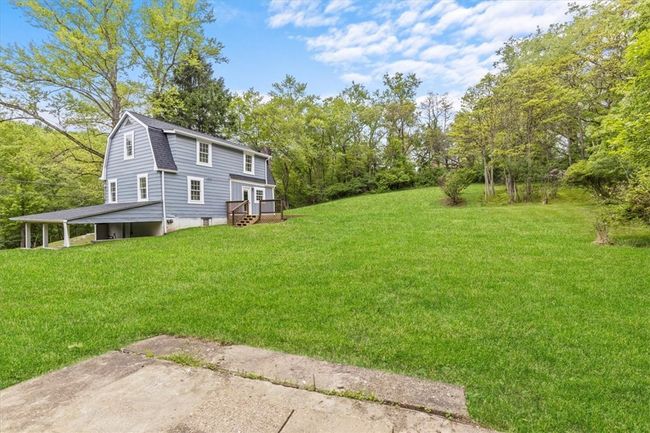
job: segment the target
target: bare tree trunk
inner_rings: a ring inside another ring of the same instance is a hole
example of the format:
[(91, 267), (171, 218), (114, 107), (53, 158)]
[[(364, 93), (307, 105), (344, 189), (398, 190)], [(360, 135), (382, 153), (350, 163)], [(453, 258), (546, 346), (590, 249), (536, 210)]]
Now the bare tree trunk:
[(507, 169), (505, 172), (505, 182), (510, 203), (514, 203), (518, 201), (519, 198), (518, 195), (517, 187), (515, 178), (511, 174)]
[(283, 199), (286, 205), (288, 206), (288, 193), (289, 183), (290, 169), (287, 163), (283, 162), (282, 168), (283, 168), (282, 178), (283, 188)]
[(525, 192), (524, 197), (525, 201), (530, 202), (532, 199), (533, 194), (532, 177), (532, 162), (531, 147), (530, 138), (531, 134), (529, 132), (528, 137), (528, 141), (526, 145), (526, 162), (527, 166), (526, 169)]
[(484, 151), (483, 150), (482, 155), (484, 171), (484, 195), (486, 200), (490, 198), (494, 197), (495, 193), (494, 180), (494, 169), (492, 163), (488, 159)]

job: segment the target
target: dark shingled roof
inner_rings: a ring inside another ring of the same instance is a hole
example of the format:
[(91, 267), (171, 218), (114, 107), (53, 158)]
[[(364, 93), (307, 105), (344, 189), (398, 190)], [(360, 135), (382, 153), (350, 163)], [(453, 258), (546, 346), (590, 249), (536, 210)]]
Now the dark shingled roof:
[[(184, 132), (195, 135), (204, 137), (208, 140), (215, 141), (221, 141), (226, 143), (231, 146), (247, 151), (251, 151), (266, 154), (263, 152), (259, 152), (244, 144), (237, 141), (226, 139), (222, 137), (206, 134), (161, 120), (149, 117), (135, 112), (130, 111), (128, 112), (150, 128), (150, 131), (152, 128), (160, 130), (176, 130), (180, 132)], [(153, 139), (152, 144), (153, 146)]]
[(51, 212), (13, 217), (9, 219), (15, 221), (38, 223), (61, 223), (65, 221), (72, 221), (78, 219), (107, 214), (120, 211), (141, 207), (148, 206), (160, 203), (160, 201), (150, 201), (152, 202), (128, 203), (115, 203), (75, 208)]
[(230, 179), (243, 181), (247, 182), (256, 183), (266, 184), (266, 180), (262, 178), (259, 178), (248, 176), (234, 174), (230, 174)]
[(174, 160), (166, 134), (161, 129), (153, 128), (149, 126), (148, 131), (157, 167), (162, 170), (168, 170), (177, 171), (177, 167)]

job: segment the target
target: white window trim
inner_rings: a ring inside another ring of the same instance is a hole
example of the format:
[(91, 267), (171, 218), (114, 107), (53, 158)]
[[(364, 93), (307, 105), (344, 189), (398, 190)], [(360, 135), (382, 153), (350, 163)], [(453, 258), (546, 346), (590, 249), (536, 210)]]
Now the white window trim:
[[(135, 151), (134, 131), (124, 133), (123, 139), (124, 141), (123, 145), (124, 159), (125, 160), (127, 160), (134, 159)], [(127, 147), (126, 145), (127, 141), (127, 137), (128, 136), (131, 138), (132, 148), (131, 156), (127, 155)]]
[[(187, 196), (188, 204), (204, 204), (204, 199), (205, 189), (204, 178), (201, 177), (187, 176)], [(200, 201), (192, 200), (191, 197), (191, 181), (200, 181), (201, 188), (200, 193)]]
[[(137, 201), (140, 202), (144, 202), (149, 200), (149, 191), (148, 174), (139, 174), (137, 177)], [(142, 179), (143, 177), (146, 181), (146, 198), (141, 197), (140, 179)]]
[[(255, 172), (255, 158), (254, 154), (248, 152), (244, 152), (243, 161), (243, 172), (247, 174), (254, 174)], [(251, 171), (247, 171), (246, 168), (246, 159), (247, 155), (251, 157)]]
[[(117, 179), (110, 179), (106, 182), (108, 182), (108, 203), (118, 203), (118, 184)], [(111, 188), (111, 184), (115, 184), (115, 201), (112, 200)]]
[[(212, 144), (206, 141), (201, 141), (197, 139), (196, 142), (196, 164), (202, 166), (212, 167)], [(208, 146), (208, 161), (207, 163), (203, 162), (200, 161), (200, 143), (207, 144)]]
[(257, 198), (257, 191), (262, 191), (262, 200), (265, 200), (266, 198), (266, 189), (264, 188), (259, 188), (255, 187), (254, 189), (253, 196), (254, 203), (259, 203), (259, 201)]

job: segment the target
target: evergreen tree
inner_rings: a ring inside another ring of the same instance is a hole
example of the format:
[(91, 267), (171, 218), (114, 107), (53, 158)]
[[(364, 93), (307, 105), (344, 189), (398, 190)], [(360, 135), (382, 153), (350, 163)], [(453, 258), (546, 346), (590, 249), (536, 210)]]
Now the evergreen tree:
[(227, 130), (234, 120), (227, 110), (232, 100), (232, 95), (225, 86), (223, 78), (214, 78), (212, 65), (199, 53), (192, 50), (174, 69), (170, 89), (155, 95), (151, 99), (151, 114), (155, 117), (188, 128), (197, 130), (207, 134), (218, 135), (222, 134)]

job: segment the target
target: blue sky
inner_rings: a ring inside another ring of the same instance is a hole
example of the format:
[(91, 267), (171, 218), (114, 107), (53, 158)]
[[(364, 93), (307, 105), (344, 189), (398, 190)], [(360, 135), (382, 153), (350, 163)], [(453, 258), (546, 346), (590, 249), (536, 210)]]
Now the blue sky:
[[(353, 80), (374, 88), (379, 87), (383, 73), (414, 72), (424, 81), (419, 92), (448, 92), (457, 101), (467, 87), (475, 83), (490, 69), (495, 57), (495, 51), (511, 36), (520, 36), (565, 20), (569, 2), (562, 0), (516, 0), (506, 1), (414, 0), (410, 1), (388, 0), (364, 1), (358, 0), (275, 0), (256, 2), (252, 0), (212, 0), (217, 22), (206, 27), (206, 33), (224, 43), (229, 63), (216, 66), (215, 70), (232, 90), (240, 91), (253, 87), (265, 93), (288, 72), (307, 84), (309, 91), (322, 96), (334, 95)], [(23, 44), (40, 36), (39, 31), (30, 27), (21, 13), (6, 0), (0, 0), (0, 41), (3, 45), (12, 42)]]

